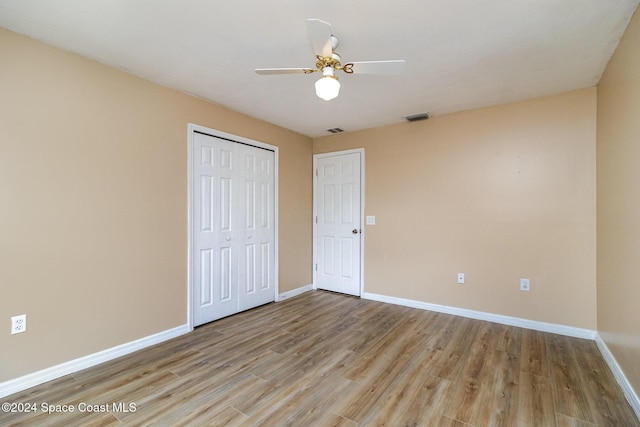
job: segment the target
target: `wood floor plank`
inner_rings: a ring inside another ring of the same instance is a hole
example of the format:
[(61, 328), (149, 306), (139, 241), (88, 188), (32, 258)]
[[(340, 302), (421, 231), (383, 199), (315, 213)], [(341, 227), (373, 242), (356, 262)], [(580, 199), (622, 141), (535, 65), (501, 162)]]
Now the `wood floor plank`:
[(342, 334), (346, 334), (350, 336), (354, 334), (352, 327), (360, 322), (357, 318), (349, 316), (349, 317), (344, 316), (341, 321), (330, 327), (325, 327), (326, 322), (310, 322), (308, 330), (299, 330), (296, 332), (287, 331), (289, 333), (285, 339), (270, 349), (278, 353), (298, 354), (313, 346), (336, 342)]
[[(128, 375), (121, 376), (115, 375), (109, 381), (91, 381), (84, 383), (77, 382), (69, 387), (61, 388), (50, 395), (42, 395), (36, 400), (29, 400), (29, 402), (36, 402), (39, 409), (45, 406), (70, 406), (76, 409), (72, 414), (41, 414), (42, 409), (34, 414), (6, 414), (0, 413), (0, 425), (4, 425), (5, 419), (7, 424), (13, 420), (18, 421), (32, 418), (40, 413), (40, 417), (35, 419), (39, 425), (50, 419), (58, 419), (62, 420), (75, 419), (82, 416), (79, 411), (79, 404), (100, 405), (123, 401), (121, 399), (135, 399), (140, 396), (146, 395), (149, 391), (166, 384), (170, 383), (175, 379), (175, 375), (165, 371), (158, 371), (149, 368), (132, 372)], [(62, 426), (68, 421), (61, 421)]]
[(549, 377), (549, 363), (545, 333), (528, 329), (524, 329), (521, 333), (522, 338), (521, 353), (521, 371), (541, 376)]
[(447, 337), (447, 341), (442, 350), (442, 354), (432, 366), (431, 374), (440, 378), (456, 382), (462, 373), (465, 363), (469, 356), (470, 349), (472, 345), (479, 327), (481, 324), (470, 319), (462, 318), (464, 319), (454, 319), (443, 332)]
[(485, 323), (478, 328), (478, 332), (469, 352), (469, 357), (454, 396), (449, 403), (444, 415), (453, 419), (474, 425), (510, 426), (514, 424), (515, 412), (513, 408), (517, 403), (517, 389), (519, 378), (519, 356), (497, 350), (497, 342), (499, 335), (491, 333), (497, 329), (493, 324)]
[(284, 424), (306, 426), (312, 425), (316, 419), (321, 418), (321, 414), (326, 413), (335, 407), (337, 402), (344, 396), (353, 385), (351, 381), (347, 380), (339, 375), (324, 376), (322, 381), (315, 387), (309, 390), (301, 400), (295, 399), (290, 400), (291, 408)]
[(469, 424), (467, 424), (457, 420), (454, 420), (445, 416), (442, 416), (436, 423), (432, 424), (435, 427), (476, 427)]
[[(357, 422), (361, 422), (381, 409), (380, 405), (385, 395), (390, 393), (392, 385), (405, 375), (411, 370), (411, 360), (415, 353), (419, 351), (427, 352), (428, 348), (421, 344), (419, 340), (415, 340), (409, 331), (402, 331), (407, 334), (396, 335), (399, 339), (385, 350), (385, 357), (380, 357), (374, 366), (378, 369), (368, 371), (369, 376), (358, 370), (355, 379), (359, 380), (366, 391), (353, 399), (345, 400), (336, 413)], [(355, 376), (348, 372), (346, 378), (353, 380)]]
[(588, 392), (589, 406), (596, 424), (605, 425), (616, 425), (619, 421), (623, 426), (635, 427), (640, 425), (637, 419), (630, 417), (630, 406), (620, 388), (616, 386), (615, 378), (608, 368), (596, 345), (593, 341), (574, 339), (572, 343), (578, 364), (582, 367), (580, 371), (584, 386)]
[[(264, 381), (250, 373), (251, 363), (243, 365), (232, 365), (224, 363), (215, 367), (203, 366), (196, 369), (189, 375), (184, 375), (167, 384), (160, 385), (152, 392), (136, 398), (136, 402), (140, 409), (132, 414), (124, 414), (119, 417), (130, 423), (132, 419), (138, 422), (149, 422), (166, 416), (170, 413), (181, 412), (189, 413), (203, 411), (201, 407), (219, 409), (227, 405), (234, 393), (239, 392), (245, 393), (257, 386)], [(260, 357), (256, 357), (249, 360), (255, 361)]]
[[(309, 383), (316, 379), (322, 379), (328, 377), (334, 366), (339, 366), (347, 358), (351, 352), (347, 350), (343, 350), (330, 357), (323, 358), (323, 363), (310, 363), (308, 358), (299, 360), (295, 356), (277, 355), (281, 358), (275, 365), (280, 375), (271, 377), (262, 384), (234, 399), (231, 404), (244, 413), (253, 416), (274, 402), (279, 402), (288, 397), (296, 387), (308, 387)], [(320, 351), (319, 347), (316, 351)]]
[(26, 402), (36, 401), (40, 400), (44, 397), (56, 396), (68, 394), (69, 390), (77, 386), (78, 382), (73, 375), (66, 375), (42, 384), (40, 384), (9, 396), (15, 401)]
[(82, 402), (96, 405), (122, 402), (135, 404), (136, 411), (111, 410), (105, 413), (74, 413), (58, 414), (0, 412), (0, 426), (34, 426), (225, 425), (234, 426), (439, 426), (454, 427), (515, 426), (574, 427), (613, 426), (640, 427), (639, 422), (594, 342), (319, 291), (313, 291), (276, 303), (272, 303), (197, 328), (191, 333), (4, 398), (3, 402), (27, 402), (78, 405)]
[[(126, 425), (147, 425), (152, 424), (177, 425), (186, 420), (195, 423), (212, 417), (229, 406), (230, 396), (248, 391), (264, 380), (247, 373), (237, 373), (222, 381), (214, 381), (202, 384), (194, 384), (190, 381), (181, 380), (155, 394), (140, 400), (140, 409), (133, 413), (122, 414), (120, 418)], [(238, 414), (236, 419), (246, 419)]]
[(359, 424), (353, 421), (332, 413), (329, 413), (321, 415), (310, 424), (309, 423), (308, 427), (357, 427)]
[(40, 413), (26, 419), (14, 422), (0, 424), (4, 427), (31, 427), (35, 426), (50, 427), (86, 426), (105, 426), (113, 427), (123, 425), (113, 414), (78, 412), (78, 411), (73, 412), (61, 413)]
[(444, 351), (445, 347), (450, 343), (455, 334), (460, 328), (460, 319), (455, 316), (441, 313), (437, 313), (432, 319), (432, 321), (427, 328), (426, 332), (433, 337), (429, 344), (431, 348), (438, 350)]
[[(329, 357), (324, 351), (321, 364), (311, 356), (285, 355), (274, 353), (276, 361), (263, 366), (258, 362), (252, 367), (251, 372), (265, 379), (264, 384), (233, 400), (232, 405), (244, 413), (251, 416), (272, 402), (282, 400), (291, 393), (290, 384), (300, 385), (314, 377), (323, 377), (334, 371), (334, 367), (343, 363), (349, 356), (351, 352), (347, 350), (337, 350)], [(321, 352), (323, 347), (317, 346), (310, 352)]]
[[(375, 315), (371, 317), (360, 317), (362, 321), (359, 328), (360, 334), (349, 344), (349, 348), (355, 352), (360, 353), (377, 344), (379, 340), (385, 339), (385, 335), (391, 331), (402, 322), (404, 316), (410, 313), (410, 309), (392, 305), (377, 311)], [(373, 310), (377, 309), (374, 305)]]
[(414, 369), (408, 372), (390, 391), (386, 396), (378, 413), (373, 416), (369, 415), (363, 424), (381, 426), (414, 426), (431, 425), (440, 418), (444, 411), (447, 403), (452, 397), (452, 392), (451, 382), (429, 375), (428, 365), (432, 357), (436, 355), (438, 351), (430, 350), (428, 356), (422, 360)]
[(554, 426), (556, 422), (555, 409), (553, 401), (550, 379), (547, 377), (533, 374), (521, 371), (518, 392), (518, 398), (517, 417), (515, 425), (520, 427), (539, 426)]
[(206, 324), (205, 326), (196, 328), (189, 334), (183, 335), (174, 339), (166, 341), (157, 345), (158, 352), (177, 353), (188, 350), (198, 350), (200, 346), (205, 346), (209, 345), (217, 339), (224, 339), (224, 334), (218, 332)]
[(591, 423), (595, 422), (594, 416), (590, 407), (590, 402), (587, 396), (587, 391), (580, 372), (581, 367), (577, 364), (576, 354), (571, 346), (571, 338), (553, 334), (546, 335), (548, 354), (552, 370), (551, 381), (555, 404), (556, 412), (579, 420)]
[[(183, 418), (171, 417), (176, 420), (174, 424), (168, 424), (171, 425), (191, 426), (198, 427), (202, 426), (213, 427), (233, 427), (246, 425), (247, 416), (234, 408), (228, 406), (216, 412), (211, 413), (199, 414), (196, 416), (190, 414)], [(171, 419), (165, 419), (163, 422), (167, 421), (171, 422)]]
[(497, 329), (498, 339), (497, 349), (512, 354), (520, 354), (522, 347), (522, 340), (523, 330), (514, 326), (502, 325), (496, 325)]
[[(587, 422), (580, 420), (561, 414), (557, 414), (557, 427), (592, 427), (597, 426), (596, 424)], [(623, 426), (625, 425), (621, 425), (621, 427)]]
[[(345, 372), (344, 376), (349, 379), (356, 382), (363, 382), (377, 373), (382, 366), (389, 365), (390, 361), (388, 359), (394, 360), (403, 349), (406, 340), (415, 341), (414, 337), (409, 335), (413, 326), (407, 322), (402, 322), (397, 325), (386, 334), (374, 342), (376, 343), (364, 351), (358, 353), (357, 363), (350, 369)], [(398, 362), (391, 362), (396, 364)]]
[(286, 426), (297, 426), (306, 427), (323, 412), (326, 412), (328, 408), (332, 408), (343, 392), (352, 383), (341, 376), (328, 376), (309, 376), (307, 382), (278, 399), (272, 405), (264, 406), (247, 420), (247, 425)]
[(487, 388), (487, 393), (483, 396), (486, 407), (482, 410), (479, 425), (511, 426), (515, 425), (519, 384), (519, 356), (500, 351), (495, 351), (499, 358), (495, 371), (491, 388)]

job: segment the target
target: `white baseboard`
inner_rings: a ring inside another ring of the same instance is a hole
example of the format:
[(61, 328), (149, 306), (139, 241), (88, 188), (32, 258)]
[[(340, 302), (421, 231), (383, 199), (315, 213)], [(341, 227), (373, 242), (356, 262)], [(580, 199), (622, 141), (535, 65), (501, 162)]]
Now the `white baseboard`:
[(489, 313), (435, 304), (401, 298), (369, 293), (365, 292), (362, 298), (420, 309), (455, 315), (474, 319), (487, 321), (502, 324), (568, 336), (593, 340), (596, 338), (596, 331), (568, 326), (537, 321), (496, 314)]
[(625, 375), (623, 371), (601, 336), (597, 334), (595, 341), (602, 355), (617, 381), (621, 387), (624, 394), (639, 420), (640, 420), (640, 399)]
[(309, 285), (303, 286), (299, 288), (281, 293), (278, 296), (278, 300), (276, 301), (281, 301), (301, 294), (315, 289), (314, 285), (310, 284)]
[(189, 326), (185, 324), (177, 327), (124, 344), (82, 357), (48, 368), (20, 377), (0, 383), (0, 398), (22, 391), (26, 389), (52, 380), (114, 359), (136, 351), (168, 340), (190, 332)]

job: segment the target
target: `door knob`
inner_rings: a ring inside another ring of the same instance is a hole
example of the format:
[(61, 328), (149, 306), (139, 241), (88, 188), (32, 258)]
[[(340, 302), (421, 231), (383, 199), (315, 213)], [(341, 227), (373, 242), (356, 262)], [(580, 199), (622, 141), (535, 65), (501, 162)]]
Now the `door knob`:
[(358, 229), (353, 229), (352, 232), (354, 234), (358, 234)]

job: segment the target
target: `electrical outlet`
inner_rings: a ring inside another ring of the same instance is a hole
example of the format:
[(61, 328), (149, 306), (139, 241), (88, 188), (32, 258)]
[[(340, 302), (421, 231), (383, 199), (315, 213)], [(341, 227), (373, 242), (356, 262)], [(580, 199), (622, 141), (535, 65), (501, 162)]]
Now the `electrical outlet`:
[(522, 291), (526, 291), (526, 292), (530, 291), (530, 280), (525, 278), (521, 278), (520, 281), (520, 290)]
[(464, 284), (465, 282), (465, 274), (463, 273), (458, 273), (457, 278), (457, 283), (460, 284)]
[(15, 316), (11, 317), (11, 334), (16, 334), (26, 332), (26, 314), (22, 314), (24, 315)]

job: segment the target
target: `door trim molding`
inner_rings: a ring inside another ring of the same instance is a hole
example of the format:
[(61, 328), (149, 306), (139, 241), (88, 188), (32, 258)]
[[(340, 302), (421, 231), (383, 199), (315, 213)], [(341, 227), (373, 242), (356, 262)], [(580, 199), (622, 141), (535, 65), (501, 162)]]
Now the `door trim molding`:
[(188, 122), (187, 137), (187, 236), (188, 241), (187, 254), (187, 325), (190, 332), (194, 329), (193, 312), (193, 270), (193, 217), (194, 187), (193, 178), (194, 136), (197, 132), (239, 143), (269, 150), (274, 151), (274, 243), (275, 247), (274, 256), (274, 275), (275, 279), (274, 290), (274, 301), (279, 301), (279, 186), (279, 147), (269, 144)]
[(315, 267), (317, 256), (316, 248), (317, 234), (317, 225), (315, 219), (317, 215), (317, 165), (318, 159), (335, 156), (358, 153), (360, 154), (360, 197), (361, 201), (360, 208), (361, 233), (360, 258), (360, 275), (359, 298), (365, 294), (364, 285), (364, 263), (365, 231), (365, 173), (365, 149), (362, 148), (344, 150), (315, 154), (313, 156), (313, 212), (312, 221), (313, 225), (312, 250), (312, 268), (313, 290), (317, 289), (316, 283), (316, 279), (317, 272)]

